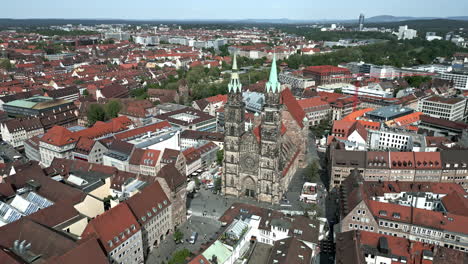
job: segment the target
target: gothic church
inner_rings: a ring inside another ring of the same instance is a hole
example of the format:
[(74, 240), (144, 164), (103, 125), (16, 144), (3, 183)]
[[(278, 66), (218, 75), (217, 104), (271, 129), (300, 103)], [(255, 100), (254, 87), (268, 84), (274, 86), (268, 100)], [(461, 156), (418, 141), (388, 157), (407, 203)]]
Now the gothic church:
[(269, 78), (264, 91), (265, 101), (261, 114), (256, 116), (254, 122), (246, 126), (245, 115), (246, 111), (242, 95), (242, 87), (237, 70), (236, 56), (233, 62), (233, 71), (228, 88), (228, 100), (225, 106), (225, 119), (224, 166), (222, 184), (223, 194), (239, 197), (246, 196), (263, 202), (278, 203), (282, 199), (297, 168), (305, 165), (305, 157), (307, 150), (307, 126), (304, 125), (307, 121), (304, 113), (289, 89), (281, 86), (277, 78), (277, 70), (275, 58), (273, 60)]

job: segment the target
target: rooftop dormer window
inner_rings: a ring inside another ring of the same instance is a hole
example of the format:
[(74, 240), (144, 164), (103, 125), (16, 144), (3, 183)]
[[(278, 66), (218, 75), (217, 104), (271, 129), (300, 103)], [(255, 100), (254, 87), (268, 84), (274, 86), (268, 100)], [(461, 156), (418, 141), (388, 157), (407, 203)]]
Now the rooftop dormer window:
[(383, 216), (387, 216), (387, 212), (384, 210), (380, 210), (379, 213), (379, 215)]

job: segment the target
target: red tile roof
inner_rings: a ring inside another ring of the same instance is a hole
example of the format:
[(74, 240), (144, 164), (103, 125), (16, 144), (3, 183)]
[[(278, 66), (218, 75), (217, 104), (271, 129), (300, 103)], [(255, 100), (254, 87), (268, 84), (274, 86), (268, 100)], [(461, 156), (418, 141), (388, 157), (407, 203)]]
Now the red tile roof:
[[(412, 207), (389, 203), (379, 202), (372, 200), (367, 200), (367, 203), (372, 212), (372, 214), (378, 218), (408, 223), (425, 227), (431, 227), (431, 228), (465, 234), (468, 234), (468, 216), (458, 215), (450, 213), (444, 213), (435, 211), (420, 209)], [(394, 213), (400, 214), (397, 218)], [(383, 214), (384, 210), (386, 214)]]
[(415, 112), (401, 117), (399, 117), (387, 122), (388, 125), (391, 126), (404, 126), (412, 124), (420, 121), (420, 116), (424, 114), (421, 112)]
[(414, 169), (415, 167), (414, 153), (412, 152), (390, 152), (390, 165), (392, 169), (399, 168)]
[(112, 119), (107, 122), (96, 122), (94, 126), (89, 128), (74, 132), (72, 132), (65, 128), (60, 126), (55, 126), (45, 133), (41, 140), (46, 143), (58, 146), (61, 146), (77, 142), (80, 137), (85, 137), (91, 139), (97, 138), (106, 135), (119, 132), (127, 129), (132, 124), (131, 120), (124, 116), (123, 116)]
[(322, 75), (334, 73), (345, 73), (350, 74), (350, 73), (349, 69), (335, 66), (327, 65), (324, 65), (320, 66), (311, 66), (307, 67), (304, 71), (307, 71), (321, 74)]
[(228, 96), (226, 95), (222, 95), (220, 94), (218, 95), (206, 98), (204, 99), (207, 100), (209, 102), (213, 103), (222, 102), (226, 103), (228, 98)]
[(455, 191), (451, 193), (442, 198), (442, 202), (447, 211), (451, 213), (468, 217), (468, 198), (464, 197), (466, 194), (462, 194), (459, 192), (455, 192)]
[(148, 133), (149, 132), (155, 132), (161, 129), (171, 127), (171, 126), (168, 121), (161, 121), (161, 122), (137, 128), (120, 133), (119, 133), (114, 136), (116, 139), (122, 140), (126, 140), (133, 137), (140, 136), (141, 136)]
[[(388, 243), (388, 247), (391, 251), (392, 255), (394, 255), (406, 258), (406, 264), (424, 264), (422, 259), (423, 255), (423, 250), (433, 251), (434, 246), (432, 245), (419, 242), (413, 242), (405, 238), (397, 237), (386, 235), (370, 232), (360, 232), (360, 244), (369, 246), (373, 248), (378, 249), (379, 245), (379, 240), (381, 237), (385, 237)], [(393, 263), (403, 263), (398, 261)], [(432, 263), (432, 261), (429, 262)]]
[(304, 109), (315, 107), (326, 106), (330, 105), (329, 104), (321, 99), (321, 97), (313, 97), (311, 98), (303, 99), (298, 101), (299, 105)]
[(357, 119), (359, 117), (361, 117), (366, 113), (374, 110), (374, 108), (365, 108), (367, 109), (363, 109), (355, 111), (349, 114), (343, 118), (342, 119), (342, 120), (349, 121), (353, 121)]
[(414, 152), (414, 156), (415, 160), (416, 168), (421, 169), (435, 169), (440, 170), (442, 167), (441, 155), (440, 152)]
[(140, 160), (140, 165), (149, 166), (153, 166), (154, 168), (157, 164), (161, 153), (161, 151), (157, 150), (148, 149), (144, 150), (143, 154)]
[(305, 113), (301, 106), (299, 105), (298, 101), (294, 97), (290, 89), (286, 87), (281, 93), (281, 97), (283, 104), (287, 107), (288, 111), (293, 117), (296, 121), (299, 127), (303, 128), (304, 127), (303, 123), (305, 115)]
[(140, 224), (143, 225), (147, 224), (148, 222), (159, 214), (171, 204), (167, 196), (158, 181), (155, 181), (138, 193), (133, 196), (125, 202), (129, 207), (135, 217)]
[(57, 146), (61, 146), (71, 144), (77, 141), (78, 137), (74, 136), (72, 132), (65, 128), (60, 126), (55, 126), (48, 131), (44, 135), (40, 140), (43, 142), (53, 145)]
[[(124, 242), (134, 234), (140, 230), (140, 227), (135, 217), (127, 204), (128, 203), (121, 203), (90, 221), (84, 231), (82, 237), (86, 237), (90, 235), (96, 234), (101, 241), (103, 246), (108, 253), (110, 252)], [(130, 232), (130, 235), (126, 233), (127, 228)], [(112, 246), (107, 242), (112, 240)], [(135, 229), (131, 229), (133, 225)], [(121, 237), (123, 233), (124, 238)]]

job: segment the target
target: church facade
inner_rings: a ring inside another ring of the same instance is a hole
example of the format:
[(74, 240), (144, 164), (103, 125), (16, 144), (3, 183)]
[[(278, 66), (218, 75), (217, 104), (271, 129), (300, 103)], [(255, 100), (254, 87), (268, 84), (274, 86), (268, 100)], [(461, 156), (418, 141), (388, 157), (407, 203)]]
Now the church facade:
[(242, 86), (237, 72), (236, 57), (233, 62), (233, 71), (228, 89), (228, 100), (225, 106), (225, 119), (224, 166), (222, 184), (223, 194), (239, 197), (246, 196), (264, 202), (279, 203), (287, 190), (292, 177), (298, 168), (306, 164), (305, 159), (307, 151), (307, 126), (303, 126), (307, 120), (304, 113), (289, 89), (283, 89), (277, 78), (276, 60), (274, 58), (268, 81), (265, 88), (265, 101), (261, 115), (256, 116), (254, 122), (246, 126), (245, 107), (242, 96)]

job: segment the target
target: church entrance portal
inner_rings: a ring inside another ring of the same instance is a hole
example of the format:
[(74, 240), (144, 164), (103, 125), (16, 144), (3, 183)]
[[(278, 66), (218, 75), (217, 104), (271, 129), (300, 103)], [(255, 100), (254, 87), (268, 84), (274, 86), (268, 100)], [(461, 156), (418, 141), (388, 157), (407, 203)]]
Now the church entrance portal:
[(246, 177), (244, 180), (243, 185), (244, 194), (246, 197), (250, 197), (254, 198), (256, 194), (255, 191), (255, 184), (254, 180), (250, 177)]

